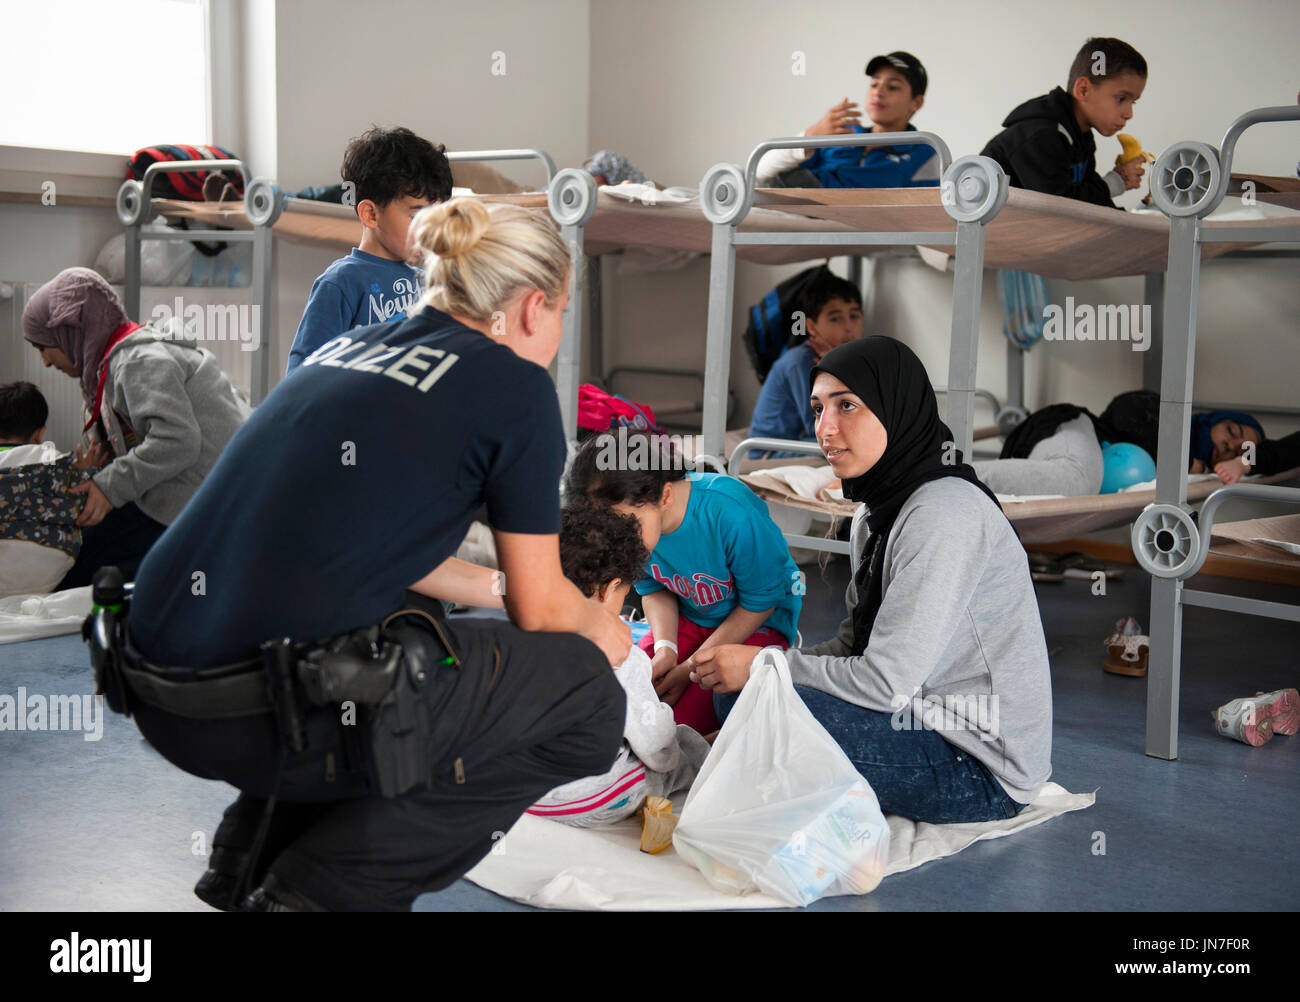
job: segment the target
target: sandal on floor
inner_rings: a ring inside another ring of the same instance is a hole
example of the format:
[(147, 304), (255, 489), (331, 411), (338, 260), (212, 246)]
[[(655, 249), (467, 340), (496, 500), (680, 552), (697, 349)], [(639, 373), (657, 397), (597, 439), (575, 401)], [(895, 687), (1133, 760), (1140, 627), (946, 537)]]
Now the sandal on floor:
[(1147, 674), (1149, 650), (1149, 636), (1140, 634), (1140, 626), (1134, 617), (1126, 617), (1116, 622), (1115, 632), (1106, 639), (1105, 644), (1107, 656), (1103, 663), (1103, 669), (1108, 672), (1133, 677), (1143, 677)]

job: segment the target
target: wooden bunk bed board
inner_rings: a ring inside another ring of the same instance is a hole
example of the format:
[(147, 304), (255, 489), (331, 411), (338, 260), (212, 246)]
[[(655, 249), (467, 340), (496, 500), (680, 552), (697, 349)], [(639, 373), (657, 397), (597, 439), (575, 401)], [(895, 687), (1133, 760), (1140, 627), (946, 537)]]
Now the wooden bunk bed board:
[[(986, 230), (985, 267), (1026, 270), (1052, 278), (1082, 280), (1162, 272), (1166, 269), (1169, 227), (1164, 215), (1127, 213), (1035, 192), (1011, 189), (1007, 203)], [(954, 232), (956, 226), (941, 206), (939, 189), (758, 189), (754, 208), (740, 225), (740, 232), (802, 233), (885, 232)], [(644, 205), (600, 192), (595, 213), (583, 229), (588, 254), (602, 254), (633, 245), (706, 253), (711, 251), (713, 229), (695, 203)], [(290, 242), (344, 250), (356, 244), (359, 224), (351, 207), (291, 198), (273, 228), (275, 235)], [(783, 264), (847, 254), (864, 255), (905, 250), (907, 245), (811, 245), (785, 246), (741, 245), (736, 248), (737, 259), (767, 264)], [(164, 215), (210, 225), (248, 229), (242, 203), (207, 203), (153, 200)], [(544, 192), (510, 195), (479, 195), (482, 200), (546, 209)], [(1200, 250), (1204, 260), (1253, 243), (1205, 243)], [(1295, 225), (1300, 217), (1255, 220), (1251, 225), (1268, 229)], [(1205, 222), (1206, 229), (1234, 224)], [(951, 253), (952, 245), (935, 245), (935, 249)]]
[[(1003, 501), (1002, 506), (1024, 544), (1030, 545), (1072, 539), (1081, 534), (1130, 522), (1149, 504), (1155, 501), (1155, 490), (1080, 497), (1043, 498), (1021, 501)], [(761, 471), (743, 475), (742, 479), (762, 498), (792, 507), (832, 516), (852, 517), (857, 507), (856, 502), (810, 499), (796, 494), (783, 482), (762, 475)], [(1202, 501), (1222, 484), (1215, 478), (1188, 483), (1187, 498), (1189, 502)], [(1252, 479), (1251, 483), (1268, 484), (1284, 482), (1300, 477), (1300, 467), (1269, 476)]]
[[(1087, 280), (1162, 272), (1167, 269), (1169, 222), (1162, 214), (1123, 212), (1052, 195), (1012, 188), (1006, 204), (986, 229), (984, 264), (989, 268), (1016, 269), (1065, 280)], [(854, 230), (877, 231), (953, 232), (955, 225), (944, 209), (939, 189), (759, 189), (754, 205), (812, 218), (831, 219)], [(1258, 243), (1202, 243), (1202, 260)], [(1300, 218), (1259, 219), (1249, 224), (1267, 229), (1295, 226)], [(1206, 230), (1240, 224), (1206, 221)], [(952, 254), (951, 246), (935, 245), (934, 249)]]

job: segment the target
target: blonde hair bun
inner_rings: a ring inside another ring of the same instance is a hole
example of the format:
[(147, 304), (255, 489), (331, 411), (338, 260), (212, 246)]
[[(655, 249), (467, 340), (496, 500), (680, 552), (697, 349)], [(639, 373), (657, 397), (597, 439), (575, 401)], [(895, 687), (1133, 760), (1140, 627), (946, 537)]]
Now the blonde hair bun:
[(536, 289), (545, 293), (547, 304), (553, 306), (565, 290), (571, 265), (570, 252), (552, 220), (543, 212), (511, 204), (483, 202), (475, 198), (462, 198), (424, 208), (411, 224), (412, 239), (423, 252), (423, 267), (426, 291), (421, 302), (454, 316), (483, 321), (502, 309), (523, 290)]
[(461, 198), (429, 207), (421, 213), (413, 225), (415, 242), (425, 251), (441, 258), (456, 258), (470, 254), (486, 233), (490, 224), (490, 213), (482, 203), (474, 199)]

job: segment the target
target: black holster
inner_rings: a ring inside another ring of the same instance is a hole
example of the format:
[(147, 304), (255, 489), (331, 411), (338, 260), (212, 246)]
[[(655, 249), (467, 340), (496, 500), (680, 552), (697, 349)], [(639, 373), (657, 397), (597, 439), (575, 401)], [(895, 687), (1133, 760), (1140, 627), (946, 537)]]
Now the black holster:
[(125, 597), (110, 607), (98, 607), (83, 623), (82, 634), (89, 647), (97, 688), (113, 711), (130, 715), (131, 702), (142, 701), (168, 713), (197, 720), (274, 713), (281, 746), (292, 754), (310, 753), (308, 715), (314, 713), (338, 714), (339, 726), (360, 728), (359, 740), (372, 790), (384, 797), (396, 797), (431, 782), (435, 760), (434, 710), (424, 691), (440, 672), (459, 670), (460, 658), (451, 648), (442, 618), (421, 609), (406, 609), (389, 617), (382, 625), (356, 630), (315, 645), (295, 644), (289, 637), (269, 641), (261, 646), (261, 660), (210, 669), (193, 669), (149, 664), (130, 644), (128, 631), (129, 585)]
[(411, 613), (427, 620), (433, 631), (406, 619), (406, 611), (388, 619), (385, 627), (372, 627), (339, 637), (324, 647), (307, 652), (297, 660), (297, 681), (308, 703), (317, 706), (329, 706), (342, 715), (343, 726), (361, 726), (371, 788), (384, 797), (396, 797), (431, 782), (435, 757), (433, 712), (423, 690), (437, 672), (459, 667), (459, 659), (450, 646), (444, 628), (424, 612)]

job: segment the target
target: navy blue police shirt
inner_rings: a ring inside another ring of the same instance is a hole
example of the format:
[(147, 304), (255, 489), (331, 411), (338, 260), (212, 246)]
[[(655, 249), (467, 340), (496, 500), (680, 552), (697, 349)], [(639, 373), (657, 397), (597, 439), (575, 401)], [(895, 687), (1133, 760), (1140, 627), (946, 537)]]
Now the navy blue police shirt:
[(280, 636), (309, 642), (375, 623), (402, 606), (405, 590), (454, 554), (482, 504), (492, 528), (510, 533), (555, 534), (560, 526), (558, 489), (566, 454), (557, 394), (545, 369), (442, 313), (427, 306), (406, 320), (354, 329), (325, 343), (275, 389), (234, 436), (196, 494), (145, 557), (136, 580), (130, 627), (137, 648), (146, 659), (164, 665), (209, 667), (254, 657), (261, 643)]

